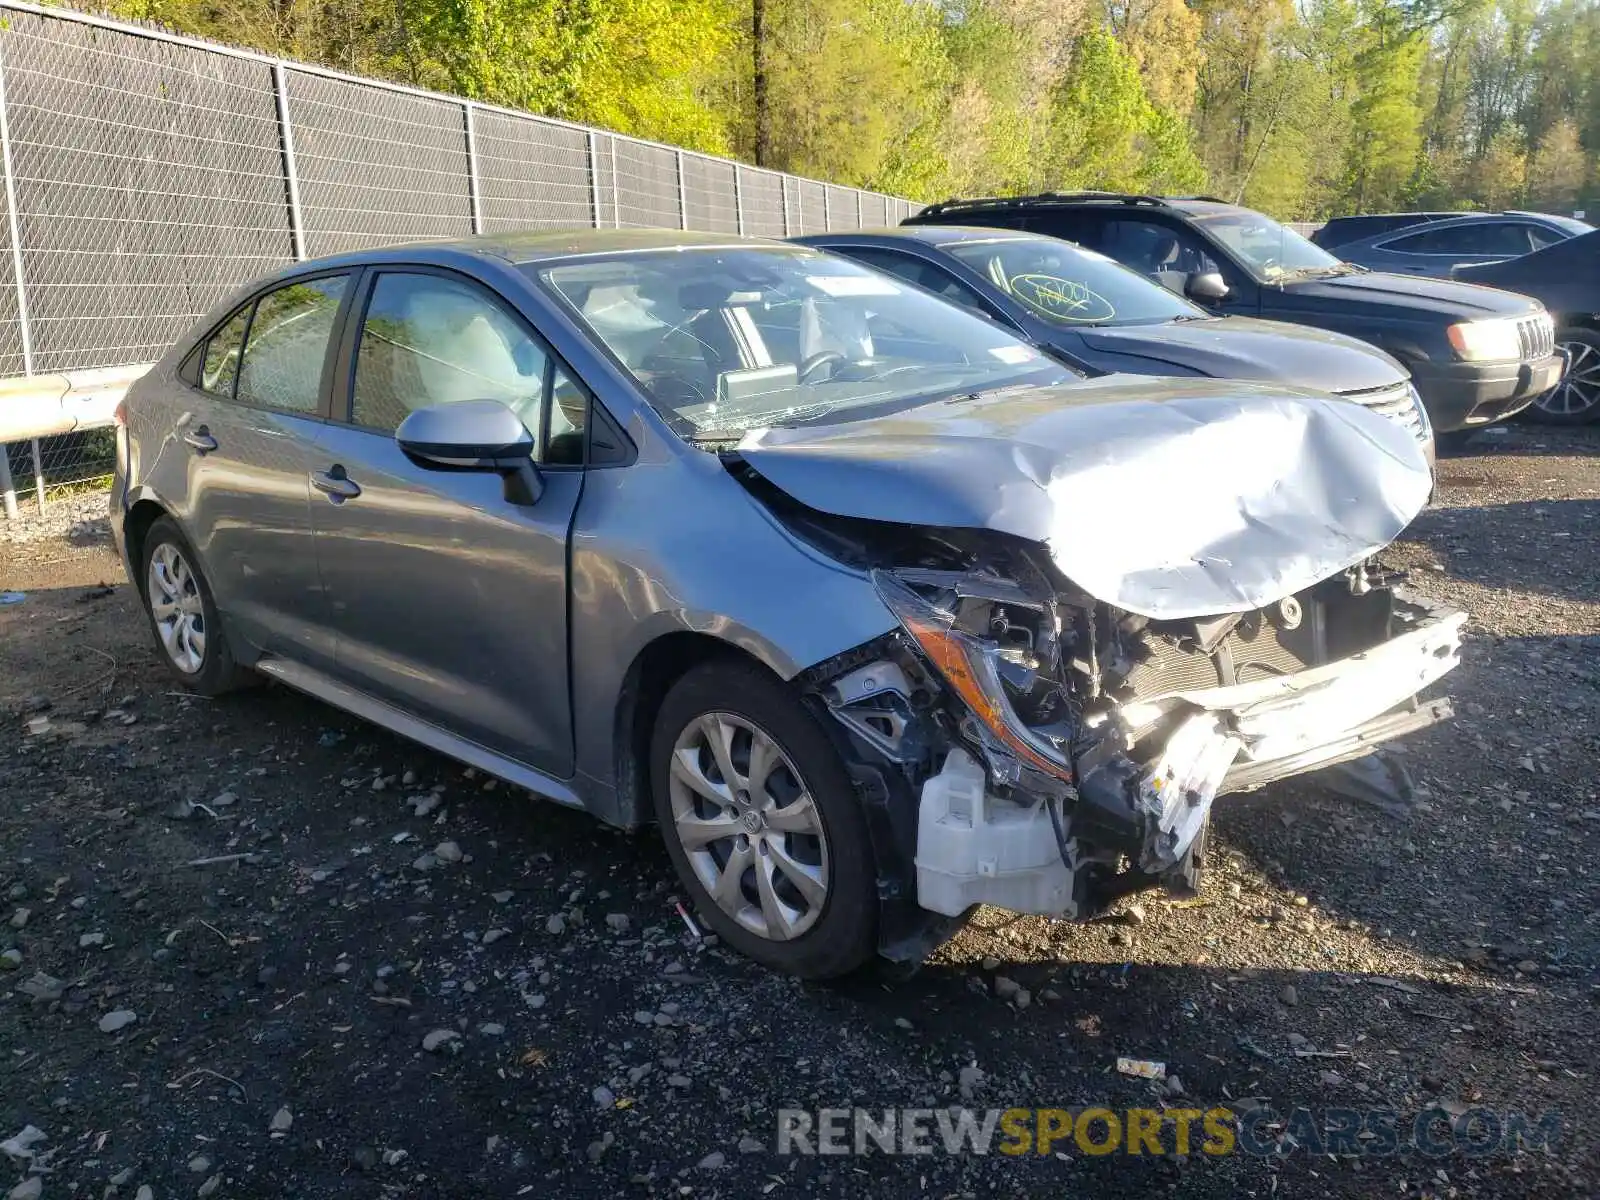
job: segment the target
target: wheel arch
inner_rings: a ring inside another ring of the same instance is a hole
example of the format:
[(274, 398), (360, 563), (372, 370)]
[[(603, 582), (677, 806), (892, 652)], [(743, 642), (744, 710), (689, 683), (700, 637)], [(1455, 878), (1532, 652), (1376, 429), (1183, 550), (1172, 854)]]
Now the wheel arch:
[(145, 585), (144, 575), (141, 566), (145, 541), (150, 529), (157, 520), (164, 517), (177, 523), (177, 519), (168, 507), (149, 493), (138, 496), (128, 508), (123, 521), (123, 540), (130, 580), (143, 597)]
[(694, 668), (711, 661), (743, 662), (753, 665), (780, 681), (784, 678), (771, 664), (745, 647), (708, 633), (679, 629), (662, 634), (641, 647), (625, 671), (613, 718), (617, 823), (633, 829), (654, 822), (649, 790), (649, 756), (651, 739), (663, 699), (675, 683)]

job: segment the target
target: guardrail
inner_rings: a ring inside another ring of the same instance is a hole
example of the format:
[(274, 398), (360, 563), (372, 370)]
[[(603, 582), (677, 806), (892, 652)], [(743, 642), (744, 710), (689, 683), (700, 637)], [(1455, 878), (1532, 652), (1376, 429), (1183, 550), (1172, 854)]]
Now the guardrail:
[[(826, 183), (610, 132), (19, 0), (0, 0), (0, 201), (0, 484), (9, 483), (3, 442), (88, 429), (109, 390), (87, 372), (149, 363), (232, 287), (295, 260), (371, 245), (534, 227), (665, 227), (774, 237), (896, 223), (919, 207), (901, 198)], [(43, 468), (35, 441), (32, 457), (36, 484)]]

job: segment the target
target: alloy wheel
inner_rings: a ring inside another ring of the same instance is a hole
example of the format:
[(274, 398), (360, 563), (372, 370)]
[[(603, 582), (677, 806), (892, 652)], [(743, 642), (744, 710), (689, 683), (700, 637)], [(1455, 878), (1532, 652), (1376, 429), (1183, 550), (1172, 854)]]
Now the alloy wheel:
[(1587, 341), (1572, 340), (1558, 343), (1558, 347), (1569, 354), (1569, 367), (1561, 383), (1538, 398), (1535, 405), (1544, 412), (1556, 417), (1571, 419), (1592, 411), (1600, 404), (1600, 350)]
[(703, 714), (681, 731), (671, 754), (669, 792), (675, 833), (695, 875), (717, 906), (741, 926), (761, 937), (784, 942), (803, 935), (820, 918), (828, 893), (829, 852), (820, 814), (800, 772), (772, 736), (745, 718), (724, 711)]
[(206, 633), (204, 607), (195, 576), (179, 549), (170, 542), (163, 542), (152, 552), (147, 575), (147, 593), (148, 603), (159, 638), (171, 661), (181, 672), (191, 675), (199, 673), (204, 665), (206, 650)]

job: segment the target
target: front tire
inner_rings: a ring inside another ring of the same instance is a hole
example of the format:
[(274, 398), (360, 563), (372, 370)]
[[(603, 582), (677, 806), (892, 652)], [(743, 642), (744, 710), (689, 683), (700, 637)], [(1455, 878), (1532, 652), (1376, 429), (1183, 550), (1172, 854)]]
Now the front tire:
[(1556, 345), (1569, 353), (1569, 368), (1562, 381), (1549, 391), (1541, 395), (1526, 412), (1529, 419), (1542, 424), (1564, 426), (1582, 425), (1600, 418), (1600, 334), (1590, 330), (1570, 328), (1559, 330), (1556, 335)]
[(659, 712), (651, 746), (651, 782), (656, 813), (672, 863), (701, 915), (722, 940), (745, 955), (772, 968), (806, 978), (833, 978), (860, 968), (875, 952), (878, 901), (865, 817), (839, 755), (818, 722), (780, 681), (754, 665), (715, 661), (693, 669), (669, 691)]
[(151, 524), (141, 547), (140, 580), (143, 599), (160, 658), (178, 682), (202, 695), (214, 697), (247, 684), (250, 674), (237, 666), (223, 632), (212, 591), (200, 570), (195, 552), (170, 517), (161, 517)]

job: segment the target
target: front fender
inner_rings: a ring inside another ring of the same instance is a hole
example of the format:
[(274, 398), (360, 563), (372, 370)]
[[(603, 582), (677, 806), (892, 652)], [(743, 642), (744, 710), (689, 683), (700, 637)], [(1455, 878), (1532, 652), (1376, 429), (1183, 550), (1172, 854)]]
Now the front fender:
[(657, 462), (641, 461), (625, 469), (593, 472), (586, 483), (572, 536), (570, 622), (574, 732), (577, 771), (602, 789), (616, 786), (614, 719), (631, 666), (649, 644), (676, 632), (705, 635), (749, 654), (784, 679), (890, 631), (897, 623), (865, 573), (847, 568), (797, 540), (708, 454), (696, 452), (691, 457)]

